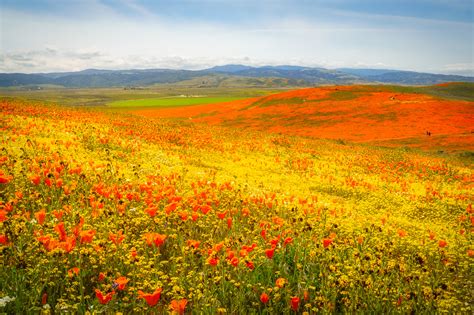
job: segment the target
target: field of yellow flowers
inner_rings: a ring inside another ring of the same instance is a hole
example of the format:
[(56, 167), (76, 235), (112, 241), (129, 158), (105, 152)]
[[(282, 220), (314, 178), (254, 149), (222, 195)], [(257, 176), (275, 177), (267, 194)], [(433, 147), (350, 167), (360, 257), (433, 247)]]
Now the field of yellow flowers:
[(0, 313), (207, 313), (311, 314), (340, 312), (395, 313), (421, 312), (473, 313), (473, 272), (474, 168), (453, 158), (406, 149), (390, 149), (220, 127), (101, 111), (97, 109), (75, 109), (17, 101), (1, 101), (0, 106)]

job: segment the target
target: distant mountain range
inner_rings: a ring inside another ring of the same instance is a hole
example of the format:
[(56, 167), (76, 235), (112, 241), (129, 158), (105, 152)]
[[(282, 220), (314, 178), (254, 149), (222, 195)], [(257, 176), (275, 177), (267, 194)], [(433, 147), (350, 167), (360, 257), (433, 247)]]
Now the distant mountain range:
[(163, 83), (175, 83), (201, 77), (207, 77), (215, 75), (228, 77), (249, 78), (279, 78), (286, 79), (286, 82), (298, 82), (298, 85), (304, 85), (374, 83), (417, 85), (429, 85), (447, 82), (474, 82), (474, 77), (470, 77), (454, 75), (445, 75), (407, 71), (376, 69), (361, 69), (343, 68), (331, 70), (327, 69), (284, 65), (280, 66), (272, 66), (254, 67), (242, 65), (224, 65), (202, 70), (182, 70), (160, 69), (134, 70), (103, 70), (91, 69), (75, 72), (29, 74), (19, 73), (0, 73), (0, 87), (52, 85), (75, 88), (98, 87), (129, 87), (146, 86)]

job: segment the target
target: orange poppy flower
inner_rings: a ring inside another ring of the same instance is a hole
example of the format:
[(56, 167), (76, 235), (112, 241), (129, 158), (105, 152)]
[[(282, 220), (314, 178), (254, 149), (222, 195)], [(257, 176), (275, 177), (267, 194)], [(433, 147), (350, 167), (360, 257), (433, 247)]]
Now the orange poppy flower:
[(275, 249), (273, 248), (269, 249), (267, 249), (266, 248), (265, 253), (267, 257), (267, 258), (272, 259), (274, 255)]
[(144, 237), (145, 237), (147, 245), (150, 246), (154, 244), (157, 248), (158, 247), (164, 244), (164, 242), (167, 237), (167, 236), (162, 234), (156, 233), (145, 233)]
[(31, 182), (35, 185), (39, 185), (41, 181), (41, 179), (39, 175), (34, 175), (29, 178)]
[(227, 215), (227, 211), (222, 211), (224, 212), (218, 212), (217, 215), (219, 219), (224, 219), (226, 216)]
[(98, 279), (100, 282), (104, 280), (106, 278), (106, 274), (102, 272), (100, 272), (98, 278)]
[(74, 275), (78, 275), (80, 270), (78, 267), (74, 267), (69, 270), (68, 271), (68, 275), (69, 277), (73, 277)]
[(67, 237), (66, 230), (65, 232), (64, 222), (60, 222), (62, 223), (57, 224), (54, 229), (58, 233), (60, 241), (65, 241)]
[(330, 246), (332, 242), (332, 239), (323, 239), (323, 247), (326, 248)]
[(10, 182), (13, 178), (13, 176), (5, 175), (0, 169), (0, 184), (6, 184)]
[(217, 258), (213, 257), (209, 257), (207, 261), (209, 265), (214, 266), (216, 266), (217, 265), (219, 260)]
[(200, 243), (200, 241), (194, 240), (188, 240), (187, 243), (187, 245), (194, 248), (195, 249), (197, 249), (199, 247)]
[(239, 259), (237, 257), (233, 257), (230, 261), (231, 264), (235, 267), (237, 267), (239, 263)]
[(292, 310), (296, 312), (298, 310), (300, 302), (300, 298), (298, 297), (292, 297), (290, 301), (291, 302), (291, 306)]
[(114, 244), (118, 245), (124, 240), (125, 236), (124, 237), (123, 233), (121, 229), (117, 234), (109, 233), (109, 240), (111, 240)]
[(403, 230), (399, 229), (397, 232), (399, 236), (399, 237), (403, 237), (407, 236), (407, 232)]
[(126, 285), (129, 281), (126, 277), (122, 276), (118, 278), (117, 278), (114, 283), (117, 285), (117, 289), (120, 290), (124, 290)]
[(283, 245), (285, 246), (292, 243), (293, 242), (293, 238), (289, 237), (285, 238)]
[(0, 210), (0, 223), (3, 222), (7, 221), (8, 219), (7, 215), (8, 213), (8, 212), (4, 210)]
[(0, 234), (0, 244), (2, 245), (6, 245), (8, 243), (8, 239), (6, 235), (2, 234)]
[(115, 293), (115, 291), (110, 292), (105, 295), (99, 290), (97, 289), (96, 288), (95, 292), (98, 299), (100, 303), (101, 304), (105, 304), (109, 303)]
[(40, 225), (43, 225), (44, 222), (46, 217), (46, 213), (45, 209), (43, 209), (35, 213), (35, 216), (37, 220)]
[(267, 304), (269, 301), (269, 297), (266, 293), (262, 293), (260, 296), (260, 300), (263, 304)]
[(161, 296), (162, 288), (157, 288), (154, 292), (150, 294), (148, 293), (144, 293), (143, 291), (139, 290), (138, 292), (139, 298), (141, 298), (145, 300), (149, 306), (153, 307), (154, 306), (159, 302)]
[(94, 236), (96, 232), (95, 230), (85, 230), (80, 232), (80, 240), (82, 244), (87, 243), (91, 243)]
[(255, 267), (252, 261), (246, 261), (246, 265), (250, 270), (254, 270), (255, 268)]
[(184, 314), (186, 306), (188, 302), (186, 299), (182, 299), (180, 300), (172, 300), (170, 305), (170, 309), (171, 309), (173, 313), (182, 314)]

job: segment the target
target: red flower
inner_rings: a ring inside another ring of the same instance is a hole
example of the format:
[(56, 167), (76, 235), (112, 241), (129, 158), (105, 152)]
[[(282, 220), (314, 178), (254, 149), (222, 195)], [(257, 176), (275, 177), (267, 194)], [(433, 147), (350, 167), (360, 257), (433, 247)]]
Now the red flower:
[(103, 281), (106, 277), (106, 275), (104, 273), (100, 272), (98, 278), (98, 279), (100, 282)]
[(223, 211), (225, 212), (218, 212), (217, 215), (219, 219), (224, 219), (227, 214), (227, 211)]
[(96, 232), (95, 230), (85, 230), (80, 232), (80, 239), (82, 244), (87, 243), (91, 243), (94, 236)]
[(152, 218), (156, 215), (157, 211), (158, 210), (156, 206), (152, 205), (148, 206), (145, 210), (145, 212), (149, 214)]
[(161, 296), (162, 288), (157, 288), (152, 294), (144, 293), (143, 291), (139, 290), (138, 292), (139, 298), (143, 298), (147, 303), (148, 305), (152, 307), (156, 305), (159, 301)]
[(292, 310), (296, 312), (297, 311), (299, 307), (300, 299), (299, 297), (292, 297), (291, 300), (291, 306)]
[(407, 232), (403, 230), (399, 229), (397, 232), (399, 236), (399, 237), (403, 237), (407, 236)]
[(212, 266), (216, 266), (218, 263), (218, 259), (213, 257), (209, 257), (208, 259), (208, 263)]
[(235, 267), (237, 267), (239, 263), (239, 259), (237, 257), (233, 257), (230, 262), (231, 262), (231, 264)]
[(0, 169), (0, 184), (6, 184), (12, 180), (13, 178), (13, 176), (5, 175)]
[(96, 296), (101, 304), (106, 304), (111, 301), (113, 294), (114, 296), (115, 291), (110, 292), (108, 293), (104, 296), (102, 292), (99, 290), (97, 289), (95, 290)]
[(72, 268), (68, 271), (68, 275), (69, 277), (73, 277), (75, 275), (73, 274), (78, 275), (80, 270), (78, 267), (74, 267)]
[(123, 233), (121, 229), (117, 234), (109, 233), (109, 240), (111, 240), (114, 244), (118, 245), (124, 240), (125, 236), (124, 237)]
[(329, 247), (329, 246), (332, 242), (332, 240), (330, 239), (323, 239), (323, 247), (325, 248)]
[(267, 304), (269, 300), (269, 296), (265, 293), (262, 293), (260, 297), (260, 301), (264, 304)]
[(246, 266), (251, 270), (255, 269), (255, 267), (252, 261), (246, 261)]
[(170, 306), (171, 310), (176, 313), (180, 314), (184, 314), (187, 303), (187, 301), (186, 299), (185, 299), (178, 300), (172, 300)]
[(115, 284), (117, 285), (117, 289), (120, 290), (124, 290), (126, 285), (129, 281), (126, 277), (122, 276), (115, 280)]
[(8, 212), (4, 210), (0, 210), (0, 223), (8, 220), (7, 213), (8, 215)]
[(178, 203), (174, 202), (170, 204), (165, 208), (165, 211), (167, 215), (168, 215), (176, 209), (178, 205)]
[(147, 245), (150, 246), (153, 244), (157, 247), (158, 247), (164, 244), (164, 242), (167, 237), (167, 236), (162, 234), (156, 233), (145, 233), (144, 237), (145, 237)]
[(46, 217), (46, 213), (45, 209), (43, 209), (35, 213), (35, 216), (37, 220), (40, 225), (43, 225), (44, 222)]
[(31, 182), (35, 185), (39, 185), (41, 180), (40, 176), (39, 175), (35, 175), (30, 177)]
[(288, 237), (284, 240), (284, 244), (283, 245), (285, 246), (292, 243), (293, 242), (293, 238), (289, 237)]
[(0, 234), (0, 244), (2, 245), (6, 245), (8, 243), (8, 239), (6, 235), (2, 234)]
[(199, 247), (200, 243), (200, 241), (194, 240), (188, 240), (187, 243), (187, 245), (194, 248), (195, 249), (197, 249)]
[(58, 233), (60, 240), (61, 241), (65, 241), (67, 237), (66, 230), (65, 232), (64, 222), (60, 222), (62, 223), (57, 224), (54, 229)]
[(447, 246), (447, 242), (444, 240), (439, 240), (439, 247), (442, 248), (446, 247)]
[(267, 257), (267, 258), (271, 259), (273, 258), (275, 249), (273, 248), (269, 249), (267, 249), (266, 248), (265, 253)]

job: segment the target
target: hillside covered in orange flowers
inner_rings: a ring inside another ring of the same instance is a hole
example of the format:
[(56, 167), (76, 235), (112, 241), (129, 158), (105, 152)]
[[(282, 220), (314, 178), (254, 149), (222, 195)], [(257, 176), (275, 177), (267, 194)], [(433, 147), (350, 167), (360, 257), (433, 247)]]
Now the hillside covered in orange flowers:
[[(453, 151), (474, 149), (474, 102), (469, 99), (456, 99), (425, 93), (419, 90), (409, 88), (388, 86), (330, 86), (289, 91), (262, 97), (217, 104), (164, 108), (142, 109), (134, 112), (139, 115), (151, 117), (183, 118), (210, 124), (269, 131), (275, 133), (314, 137), (315, 138), (337, 139), (388, 146), (397, 146), (404, 145), (423, 148)], [(440, 91), (456, 84), (431, 87)]]

